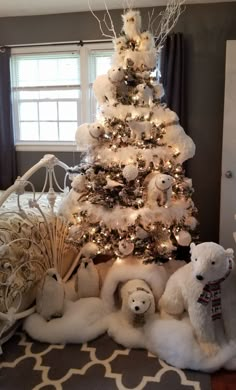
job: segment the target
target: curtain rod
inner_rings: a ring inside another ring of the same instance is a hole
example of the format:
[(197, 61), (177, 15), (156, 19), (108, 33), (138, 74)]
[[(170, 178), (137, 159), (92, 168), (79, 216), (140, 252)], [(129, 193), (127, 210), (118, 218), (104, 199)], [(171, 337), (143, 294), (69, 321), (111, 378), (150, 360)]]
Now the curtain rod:
[(47, 46), (51, 46), (70, 45), (75, 44), (79, 46), (83, 46), (85, 44), (104, 43), (113, 42), (110, 40), (103, 40), (99, 39), (101, 40), (85, 40), (73, 41), (67, 42), (69, 41), (63, 42), (57, 42), (39, 43), (25, 44), (1, 45), (0, 48), (17, 48), (30, 47)]

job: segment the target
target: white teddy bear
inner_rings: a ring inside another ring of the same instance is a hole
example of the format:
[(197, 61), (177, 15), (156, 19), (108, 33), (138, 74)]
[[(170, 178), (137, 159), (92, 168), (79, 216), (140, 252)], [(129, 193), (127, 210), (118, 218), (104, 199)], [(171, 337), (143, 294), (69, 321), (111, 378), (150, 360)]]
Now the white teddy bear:
[(99, 139), (104, 133), (104, 128), (102, 124), (98, 122), (93, 122), (95, 123), (85, 123), (79, 126), (77, 130), (75, 135), (75, 139), (77, 144), (77, 150), (82, 151), (86, 151), (89, 146), (93, 146), (97, 144), (99, 140)]
[(99, 104), (103, 104), (108, 101), (109, 103), (113, 105), (117, 103), (116, 96), (117, 87), (124, 79), (124, 71), (122, 67), (118, 66), (115, 66), (110, 69), (106, 75), (102, 75), (98, 76), (94, 82), (93, 86), (93, 90), (96, 98)]
[[(218, 244), (211, 242), (208, 242), (197, 245), (191, 243), (191, 262), (175, 272), (168, 281), (165, 291), (160, 300), (159, 304), (162, 314), (165, 314), (177, 317), (181, 317), (186, 310), (199, 343), (201, 347), (208, 356), (213, 356), (219, 349), (219, 345), (229, 340), (236, 340), (236, 317), (235, 313), (236, 301), (236, 276), (234, 267), (233, 254), (233, 249), (226, 250)], [(218, 327), (223, 323), (214, 320), (221, 319), (222, 316), (223, 322), (224, 333), (222, 337), (223, 330)]]
[(121, 308), (119, 311), (111, 314), (108, 319), (108, 334), (117, 342), (129, 348), (145, 348), (145, 343), (143, 331), (143, 327), (148, 319), (152, 316), (155, 311), (155, 302), (153, 294), (148, 284), (144, 280), (138, 279), (132, 279), (123, 284), (120, 290)]
[(156, 205), (168, 207), (170, 204), (171, 197), (172, 193), (172, 186), (174, 182), (174, 180), (172, 176), (166, 174), (156, 173), (155, 172), (148, 175), (147, 179), (148, 183), (147, 192), (147, 202), (150, 207), (156, 206)]

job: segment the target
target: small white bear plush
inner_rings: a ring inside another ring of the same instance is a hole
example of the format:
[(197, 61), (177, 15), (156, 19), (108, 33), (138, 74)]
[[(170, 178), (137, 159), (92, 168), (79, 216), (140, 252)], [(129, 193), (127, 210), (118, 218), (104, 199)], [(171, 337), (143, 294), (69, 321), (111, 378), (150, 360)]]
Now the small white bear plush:
[(223, 318), (223, 326), (226, 340), (236, 340), (236, 317), (235, 313), (236, 301), (236, 276), (233, 258), (233, 249), (226, 250), (218, 244), (211, 242), (206, 242), (198, 245), (191, 243), (191, 262), (175, 272), (170, 278), (167, 283), (165, 291), (159, 302), (160, 308), (163, 314), (180, 317), (187, 311), (193, 328), (201, 347), (208, 356), (212, 356), (219, 350), (219, 344), (222, 344), (222, 330), (217, 326), (215, 326), (215, 320)]
[(137, 288), (137, 290), (130, 293), (128, 298), (128, 302), (127, 305), (130, 312), (131, 316), (132, 325), (135, 327), (139, 327), (143, 326), (146, 322), (147, 318), (147, 316), (154, 313), (155, 311), (155, 306), (153, 294), (149, 291), (145, 289), (141, 288)]
[(90, 146), (96, 145), (97, 144), (99, 139), (104, 133), (104, 128), (102, 124), (98, 122), (94, 122), (96, 123), (85, 123), (79, 126), (77, 130), (75, 135), (75, 139), (77, 144), (77, 150), (81, 151), (85, 151)]
[(106, 75), (102, 75), (98, 76), (94, 82), (93, 86), (93, 90), (96, 98), (99, 104), (103, 104), (108, 101), (109, 103), (115, 105), (113, 104), (117, 103), (116, 96), (116, 90), (117, 86), (124, 78), (124, 71), (122, 67), (119, 66), (115, 66), (110, 69)]
[(124, 78), (124, 71), (122, 67), (118, 66), (119, 67), (113, 66), (115, 67), (111, 67), (108, 71), (108, 77), (111, 82), (112, 83), (117, 84), (115, 83), (120, 83)]
[(129, 40), (138, 40), (140, 39), (141, 21), (140, 11), (129, 10), (126, 14), (122, 15), (123, 23), (123, 30), (126, 36)]
[(44, 319), (48, 321), (52, 318), (56, 317), (60, 317), (63, 315), (64, 307), (64, 300), (65, 294), (64, 285), (61, 278), (59, 274), (55, 268), (51, 268), (46, 271), (45, 276), (39, 285), (37, 290), (36, 301), (36, 310)]
[(148, 105), (152, 104), (153, 94), (151, 88), (150, 88), (145, 84), (138, 84), (136, 88), (137, 92), (135, 96), (140, 104), (143, 105)]
[[(155, 311), (155, 302), (152, 291), (149, 286), (144, 280), (140, 279), (132, 279), (128, 281), (121, 287), (120, 292), (121, 306), (121, 310), (124, 314), (127, 320), (132, 324), (134, 324), (135, 314), (142, 315), (153, 314)], [(143, 322), (142, 321), (141, 316), (139, 321)]]
[(78, 298), (93, 297), (98, 297), (99, 295), (99, 275), (97, 270), (94, 264), (92, 259), (87, 257), (82, 257), (80, 265), (78, 269), (75, 281), (75, 290), (78, 295)]
[(152, 123), (148, 121), (138, 121), (132, 120), (128, 122), (129, 127), (131, 131), (131, 139), (134, 140), (141, 140), (142, 138), (143, 133), (144, 135), (144, 139), (150, 139), (152, 130)]
[(108, 334), (118, 343), (128, 348), (145, 348), (144, 329), (145, 324), (153, 314), (155, 311), (155, 302), (153, 294), (148, 284), (143, 279), (131, 279), (124, 283), (120, 289), (121, 310), (113, 312), (112, 311), (108, 318)]
[[(149, 205), (151, 207), (156, 205), (168, 207), (170, 204), (171, 197), (172, 193), (172, 187), (174, 180), (172, 176), (165, 174), (157, 173), (153, 172), (155, 173), (150, 174), (150, 179), (148, 184), (147, 193), (147, 201)], [(149, 179), (148, 176), (147, 179)]]

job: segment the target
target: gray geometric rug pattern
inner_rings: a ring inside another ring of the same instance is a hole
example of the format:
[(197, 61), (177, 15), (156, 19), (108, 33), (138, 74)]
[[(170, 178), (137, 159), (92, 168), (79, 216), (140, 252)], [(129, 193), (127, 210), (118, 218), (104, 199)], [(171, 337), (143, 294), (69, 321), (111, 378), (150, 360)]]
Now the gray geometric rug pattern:
[(3, 345), (3, 353), (0, 357), (0, 390), (7, 390), (108, 390), (211, 390), (210, 375), (188, 370), (181, 370), (170, 366), (156, 357), (144, 350), (126, 349), (112, 341), (107, 334), (91, 342), (83, 344), (54, 345), (36, 342), (32, 340), (22, 332), (17, 332), (8, 342)]

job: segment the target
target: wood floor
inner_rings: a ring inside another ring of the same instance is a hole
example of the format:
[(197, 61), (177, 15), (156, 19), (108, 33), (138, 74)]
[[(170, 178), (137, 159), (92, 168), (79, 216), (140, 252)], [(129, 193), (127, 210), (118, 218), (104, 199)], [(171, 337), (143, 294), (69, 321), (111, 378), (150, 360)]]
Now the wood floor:
[(232, 372), (222, 370), (212, 375), (211, 378), (212, 390), (236, 390), (236, 371)]

